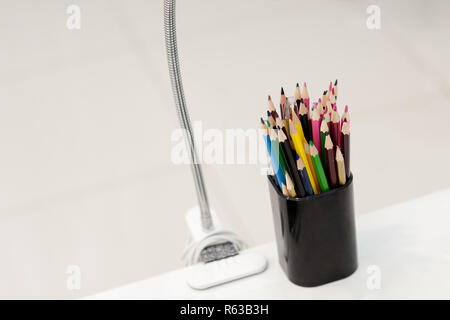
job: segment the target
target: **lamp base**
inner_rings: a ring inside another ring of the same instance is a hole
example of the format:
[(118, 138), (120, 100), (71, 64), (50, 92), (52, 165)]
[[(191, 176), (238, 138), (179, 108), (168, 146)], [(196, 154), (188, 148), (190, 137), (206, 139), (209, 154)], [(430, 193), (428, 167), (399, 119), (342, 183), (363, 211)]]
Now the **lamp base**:
[(243, 253), (223, 259), (208, 263), (198, 264), (192, 267), (192, 270), (187, 280), (189, 286), (194, 289), (201, 290), (220, 285), (232, 281), (257, 274), (263, 272), (267, 266), (267, 261), (265, 257), (259, 254), (248, 252), (249, 253), (243, 252)]
[(186, 215), (186, 221), (191, 234), (192, 242), (187, 250), (189, 255), (188, 260), (191, 264), (202, 262), (193, 266), (187, 280), (189, 287), (200, 290), (205, 289), (259, 273), (265, 270), (267, 266), (266, 258), (256, 253), (238, 253), (244, 247), (243, 243), (236, 234), (223, 228), (215, 212), (211, 209), (212, 227), (210, 230), (203, 230), (201, 222), (201, 214), (199, 208), (195, 207), (188, 211)]

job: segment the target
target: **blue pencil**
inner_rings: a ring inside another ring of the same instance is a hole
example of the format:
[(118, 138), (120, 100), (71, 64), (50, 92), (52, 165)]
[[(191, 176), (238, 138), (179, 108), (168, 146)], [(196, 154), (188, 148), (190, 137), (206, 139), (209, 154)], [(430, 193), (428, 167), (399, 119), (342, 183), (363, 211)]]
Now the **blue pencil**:
[(267, 147), (268, 153), (271, 159), (272, 165), (280, 190), (283, 192), (282, 185), (286, 185), (286, 182), (284, 174), (282, 171), (278, 161), (278, 157), (275, 156), (275, 150), (272, 150), (270, 137), (269, 137), (268, 133), (268, 129), (262, 118), (261, 119), (262, 126), (263, 132), (263, 137)]
[(298, 154), (297, 155), (297, 168), (302, 182), (305, 190), (305, 193), (308, 195), (312, 195), (314, 194), (310, 180), (305, 166)]
[[(278, 180), (281, 191), (283, 192), (282, 185), (286, 186), (286, 182), (284, 173), (278, 159), (279, 159), (280, 155), (279, 144), (278, 146), (278, 150), (272, 146), (274, 146), (271, 142), (272, 148), (271, 146), (270, 155), (272, 162), (273, 168)], [(274, 140), (271, 136), (271, 141)], [(271, 129), (271, 133), (273, 131), (274, 133), (273, 129)]]

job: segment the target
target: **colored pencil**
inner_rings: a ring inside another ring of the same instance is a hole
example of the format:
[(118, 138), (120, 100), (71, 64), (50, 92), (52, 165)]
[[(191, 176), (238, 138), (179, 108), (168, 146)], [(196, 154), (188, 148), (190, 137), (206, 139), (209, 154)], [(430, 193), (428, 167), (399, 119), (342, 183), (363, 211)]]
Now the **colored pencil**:
[(276, 126), (275, 120), (274, 119), (270, 112), (271, 111), (267, 111), (267, 121), (268, 121), (270, 125), (269, 127), (272, 128)]
[(323, 116), (323, 120), (324, 118), (328, 128), (328, 132), (330, 132), (331, 128), (331, 114), (330, 112), (326, 112)]
[(299, 87), (299, 83), (297, 83), (296, 86), (294, 94), (294, 100), (296, 101), (301, 99), (301, 92)]
[(349, 178), (350, 174), (350, 132), (348, 124), (346, 121), (343, 123), (341, 135), (342, 143), (342, 151), (344, 159), (345, 167), (345, 171), (347, 179)]
[(333, 88), (331, 93), (330, 96), (329, 100), (332, 107), (334, 110), (336, 107), (336, 99), (334, 93), (334, 88)]
[(284, 124), (282, 120), (278, 117), (275, 122), (276, 122), (276, 127), (281, 130), (285, 129), (284, 128)]
[(333, 86), (332, 82), (330, 80), (329, 86), (327, 92), (327, 101), (331, 99), (332, 92)]
[(338, 112), (334, 110), (332, 110), (331, 115), (331, 129), (330, 134), (332, 141), (334, 145), (339, 145), (340, 129), (340, 121)]
[(305, 196), (305, 191), (302, 183), (297, 171), (297, 167), (296, 162), (292, 153), (289, 143), (285, 134), (282, 130), (279, 130), (278, 137), (279, 143), (285, 159), (286, 160), (287, 170), (290, 176), (293, 180), (294, 185), (297, 195), (301, 196), (301, 197)]
[(310, 145), (310, 151), (313, 163), (316, 170), (317, 175), (322, 192), (328, 191), (329, 187), (327, 179), (323, 168), (319, 154), (315, 146), (311, 140)]
[(325, 138), (329, 133), (328, 129), (329, 130), (326, 120), (325, 116), (322, 120), (320, 130), (321, 140), (322, 156), (321, 154), (322, 163), (325, 167), (326, 163), (326, 159), (325, 146), (324, 147), (325, 142)]
[(331, 139), (329, 135), (327, 135), (325, 139), (326, 161), (327, 165), (326, 166), (328, 174), (329, 175), (327, 175), (330, 187), (333, 188), (338, 186), (338, 181), (336, 168), (335, 161), (335, 155), (334, 146)]
[(285, 184), (282, 184), (282, 185), (281, 189), (284, 196), (289, 197), (289, 194), (287, 188)]
[(321, 104), (320, 98), (317, 107), (312, 111), (311, 118), (311, 122), (312, 140), (315, 146), (318, 150), (321, 150), (320, 133), (320, 120), (321, 118), (319, 109)]
[(313, 195), (314, 193), (305, 165), (302, 160), (297, 153), (297, 167), (299, 175), (304, 187), (305, 193), (308, 195)]
[(334, 90), (335, 100), (337, 100), (338, 94), (338, 79), (336, 79), (333, 87)]
[(306, 141), (310, 141), (311, 139), (311, 134), (308, 117), (308, 110), (305, 104), (303, 99), (300, 100), (299, 113), (298, 111), (300, 121), (303, 129), (303, 131)]
[[(285, 178), (280, 167), (276, 156), (275, 156), (273, 151), (272, 151), (270, 138), (268, 134), (268, 132), (262, 125), (263, 131), (263, 137), (266, 142), (266, 145), (270, 159), (271, 159), (271, 167), (273, 172), (276, 179), (277, 184), (282, 192), (286, 195), (287, 195), (287, 189), (283, 191), (283, 186), (285, 186)], [(285, 193), (286, 190), (286, 194)]]
[(270, 138), (268, 134), (268, 128), (263, 118), (260, 118), (261, 122), (261, 128), (263, 132), (263, 138), (266, 144), (267, 149), (270, 156), (271, 149), (271, 145)]
[(302, 197), (314, 195), (345, 185), (350, 177), (350, 118), (347, 104), (341, 118), (337, 109), (338, 85), (338, 79), (333, 82), (329, 82), (329, 86), (318, 100), (310, 105), (310, 98), (306, 82), (303, 83), (303, 87), (296, 83), (293, 99), (289, 100), (286, 95), (283, 87), (281, 86), (280, 109), (276, 108), (270, 95), (268, 95), (267, 118), (260, 118), (262, 133), (270, 159), (268, 175), (272, 176), (274, 184), (287, 197)]
[(304, 141), (303, 145), (308, 163), (309, 166), (312, 174), (312, 177), (316, 186), (318, 193), (322, 192), (321, 191), (320, 186), (315, 168), (313, 164), (313, 163), (310, 152), (310, 147), (308, 142)]
[(342, 153), (338, 145), (336, 148), (336, 163), (337, 171), (339, 182), (340, 185), (344, 185), (346, 182), (346, 177), (344, 159)]
[(302, 141), (297, 129), (296, 128), (292, 121), (289, 121), (289, 125), (290, 131), (291, 136), (297, 153), (301, 158), (305, 166), (315, 195), (319, 193), (316, 185), (313, 178), (312, 172), (308, 163), (307, 157), (303, 146)]
[(285, 109), (284, 111), (286, 101), (287, 101), (284, 91), (283, 87), (281, 87), (281, 91), (280, 104), (280, 113), (282, 116), (282, 118), (285, 114)]
[(344, 121), (347, 121), (350, 128), (350, 116), (348, 110), (348, 105), (346, 105), (345, 108), (343, 115), (342, 113), (341, 122), (341, 128), (342, 130), (342, 125)]
[(308, 117), (309, 115), (310, 103), (310, 99), (309, 94), (307, 88), (306, 82), (304, 82), (303, 87), (301, 94), (301, 98), (302, 98), (308, 111)]
[(297, 195), (295, 191), (295, 189), (294, 184), (288, 172), (285, 173), (286, 179), (286, 186), (288, 194), (291, 197), (296, 197)]
[[(268, 108), (269, 112), (273, 115), (275, 111), (276, 114), (276, 110), (270, 95), (268, 95)], [(275, 116), (274, 117), (275, 119)]]
[(269, 129), (269, 134), (271, 142), (271, 149), (275, 149), (278, 156), (278, 160), (281, 167), (283, 173), (287, 172), (286, 171), (286, 161), (282, 152), (279, 144), (277, 132), (273, 129)]
[(321, 116), (322, 115), (325, 113), (326, 109), (326, 103), (328, 99), (328, 91), (326, 90), (323, 92), (322, 99), (319, 99), (320, 105), (321, 106), (319, 110)]
[(292, 121), (297, 129), (301, 138), (302, 142), (306, 141), (305, 137), (305, 133), (304, 133), (302, 125), (297, 115), (293, 114), (292, 117)]
[(279, 184), (281, 188), (283, 184), (286, 185), (286, 181), (285, 179), (284, 172), (280, 164), (280, 155), (279, 144), (275, 142), (274, 131), (275, 133), (274, 129), (270, 129), (269, 135), (270, 137), (271, 142), (270, 155), (274, 172), (277, 177)]
[(329, 98), (326, 103), (326, 106), (325, 113), (330, 113), (333, 109), (333, 107)]

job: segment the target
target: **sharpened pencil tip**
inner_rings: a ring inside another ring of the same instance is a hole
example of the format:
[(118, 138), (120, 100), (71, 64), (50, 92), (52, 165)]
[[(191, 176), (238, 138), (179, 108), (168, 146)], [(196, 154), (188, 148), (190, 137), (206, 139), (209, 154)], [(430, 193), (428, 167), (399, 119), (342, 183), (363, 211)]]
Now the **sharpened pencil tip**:
[(270, 101), (271, 100), (271, 96), (269, 94), (268, 96), (268, 100)]
[(334, 85), (336, 86), (338, 82), (338, 79), (336, 79)]
[(299, 87), (299, 83), (297, 81), (296, 86), (297, 87)]
[(285, 94), (284, 91), (283, 87), (281, 87), (281, 95), (284, 95)]

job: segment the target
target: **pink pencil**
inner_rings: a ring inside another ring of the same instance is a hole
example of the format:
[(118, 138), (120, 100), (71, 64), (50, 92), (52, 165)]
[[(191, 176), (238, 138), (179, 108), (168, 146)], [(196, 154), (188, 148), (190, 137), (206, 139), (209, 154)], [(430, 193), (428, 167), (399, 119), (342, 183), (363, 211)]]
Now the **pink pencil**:
[[(312, 133), (313, 143), (321, 155), (321, 148), (320, 129), (320, 124), (321, 126), (320, 120), (321, 116), (320, 114), (319, 107), (316, 107), (312, 112), (311, 119)], [(319, 101), (317, 105), (319, 106), (321, 105), (321, 101), (319, 98)]]
[(350, 126), (350, 117), (348, 111), (348, 105), (346, 105), (345, 108), (344, 113), (342, 115), (341, 120), (341, 124), (340, 126), (342, 130), (342, 126), (345, 119), (347, 120), (349, 128)]
[[(329, 100), (331, 103), (332, 108), (335, 110), (337, 109), (336, 104), (335, 96), (333, 92), (332, 93), (330, 96), (330, 100)], [(334, 89), (331, 90), (334, 91)]]

